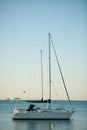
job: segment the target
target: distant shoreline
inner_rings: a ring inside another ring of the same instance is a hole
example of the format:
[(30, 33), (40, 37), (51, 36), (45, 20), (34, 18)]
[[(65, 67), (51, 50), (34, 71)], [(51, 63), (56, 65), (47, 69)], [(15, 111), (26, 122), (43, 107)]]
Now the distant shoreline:
[[(14, 99), (0, 99), (0, 101), (17, 101), (15, 100), (22, 101), (30, 101), (27, 99), (16, 98)], [(87, 100), (79, 100), (75, 99), (77, 100), (71, 100), (72, 102), (75, 101), (87, 101)], [(68, 100), (55, 100), (57, 99), (51, 101), (64, 101), (68, 102)], [(29, 100), (33, 100), (35, 99), (31, 99)]]

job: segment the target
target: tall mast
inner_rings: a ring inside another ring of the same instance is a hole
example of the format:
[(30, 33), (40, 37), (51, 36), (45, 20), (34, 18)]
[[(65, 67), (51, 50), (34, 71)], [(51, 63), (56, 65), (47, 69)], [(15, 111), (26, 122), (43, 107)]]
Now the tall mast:
[(69, 96), (65, 82), (62, 72), (59, 61), (55, 48), (52, 40), (51, 36), (50, 34), (50, 38), (54, 51), (57, 62), (57, 63), (59, 70), (63, 83), (67, 97), (70, 104), (71, 105), (70, 97)]
[(49, 103), (51, 103), (51, 55), (50, 50), (51, 50), (50, 37), (50, 33), (48, 33), (49, 41)]
[(41, 55), (41, 80), (42, 92), (42, 96), (41, 100), (43, 101), (43, 69), (42, 56), (42, 50), (40, 51)]

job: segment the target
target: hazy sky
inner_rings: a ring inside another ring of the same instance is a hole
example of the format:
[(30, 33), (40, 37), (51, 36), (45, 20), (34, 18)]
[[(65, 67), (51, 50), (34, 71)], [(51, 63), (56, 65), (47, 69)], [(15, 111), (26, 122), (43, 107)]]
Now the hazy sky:
[[(37, 99), (41, 97), (41, 90), (40, 67), (40, 50), (43, 49), (43, 62), (45, 63), (44, 68), (44, 98), (48, 98), (48, 39), (48, 32), (50, 32), (52, 36), (53, 40), (60, 62), (62, 70), (66, 83), (69, 94), (71, 99), (76, 99), (87, 100), (87, 67), (86, 69), (87, 63), (87, 58), (86, 54), (87, 48), (87, 1), (85, 0), (0, 0), (0, 98), (4, 98), (11, 97), (9, 98), (17, 97), (26, 98), (28, 99), (33, 98), (37, 98)], [(65, 95), (64, 90), (60, 76), (56, 65), (54, 60), (52, 60), (52, 92), (53, 99), (66, 99)], [(23, 93), (24, 89), (27, 92)], [(58, 92), (55, 95), (55, 91)], [(51, 49), (52, 53), (53, 55), (53, 51)], [(57, 75), (58, 72), (58, 77)]]

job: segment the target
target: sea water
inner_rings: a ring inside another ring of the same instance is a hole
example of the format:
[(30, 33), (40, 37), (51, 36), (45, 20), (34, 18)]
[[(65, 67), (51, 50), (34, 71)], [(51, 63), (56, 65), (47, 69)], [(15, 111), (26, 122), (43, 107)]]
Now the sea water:
[[(72, 101), (72, 107), (74, 108), (75, 112), (71, 118), (70, 120), (32, 120), (34, 121), (30, 120), (12, 120), (12, 113), (14, 109), (16, 101), (8, 100), (9, 101), (5, 100), (0, 100), (0, 130), (87, 130), (87, 101)], [(64, 106), (68, 108), (69, 106), (68, 102), (66, 101), (52, 101), (52, 107), (59, 106)], [(28, 102), (24, 101), (18, 101), (20, 105), (20, 107), (25, 108), (27, 108), (29, 104)], [(40, 105), (39, 103), (38, 106)]]

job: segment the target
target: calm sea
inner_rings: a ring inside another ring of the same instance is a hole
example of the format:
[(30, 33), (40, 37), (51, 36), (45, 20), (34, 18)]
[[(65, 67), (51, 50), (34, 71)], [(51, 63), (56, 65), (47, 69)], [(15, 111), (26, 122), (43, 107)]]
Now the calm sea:
[[(13, 121), (12, 118), (12, 112), (14, 108), (15, 104), (15, 101), (10, 100), (8, 101), (4, 100), (0, 100), (0, 130), (87, 130), (87, 101), (72, 101), (72, 105), (75, 110), (75, 112), (72, 117), (70, 121), (64, 120), (65, 121), (61, 120), (53, 120), (49, 121), (49, 120), (44, 121), (38, 120), (31, 121), (27, 120), (17, 120)], [(68, 107), (68, 102), (66, 101), (52, 101), (52, 104), (55, 108), (55, 105), (65, 105), (63, 106)], [(20, 107), (28, 107), (29, 103), (28, 103), (24, 101), (19, 101), (20, 103)]]

